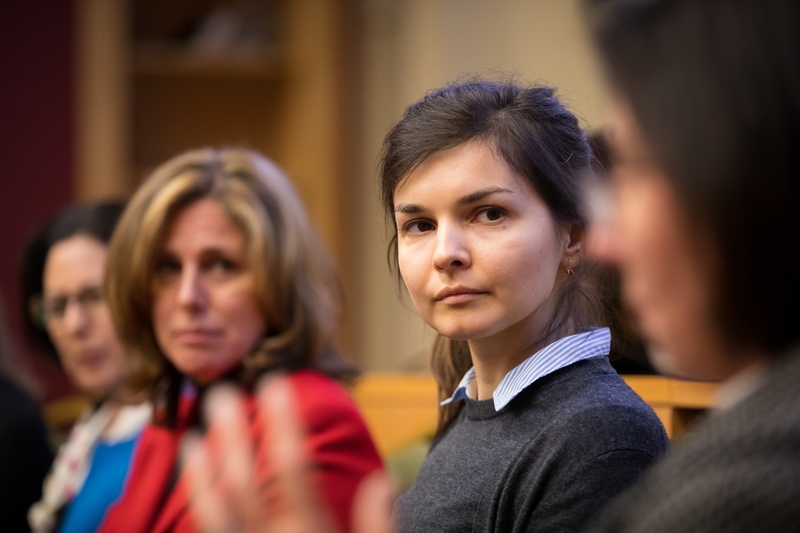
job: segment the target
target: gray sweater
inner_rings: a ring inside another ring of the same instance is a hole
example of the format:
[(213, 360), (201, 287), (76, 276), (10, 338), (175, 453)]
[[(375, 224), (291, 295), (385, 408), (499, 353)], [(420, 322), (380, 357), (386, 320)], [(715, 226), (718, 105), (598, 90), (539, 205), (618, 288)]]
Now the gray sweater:
[(399, 499), (395, 512), (399, 533), (468, 532), (573, 532), (582, 530), (612, 498), (628, 486), (668, 448), (668, 440), (662, 425), (650, 407), (630, 389), (611, 367), (605, 356), (574, 363), (534, 382), (497, 413), (492, 401), (466, 400), (466, 405), (448, 432), (429, 453), (414, 486)]
[(777, 361), (759, 389), (733, 407), (710, 415), (679, 443), (673, 453), (609, 508), (594, 530), (598, 532), (663, 533), (741, 533), (764, 532), (786, 533), (800, 531), (800, 352), (796, 351)]

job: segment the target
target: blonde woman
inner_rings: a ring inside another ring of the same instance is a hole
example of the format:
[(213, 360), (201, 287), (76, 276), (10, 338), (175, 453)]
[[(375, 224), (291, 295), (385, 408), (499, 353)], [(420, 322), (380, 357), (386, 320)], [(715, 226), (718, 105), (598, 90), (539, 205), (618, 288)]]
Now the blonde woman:
[[(275, 464), (270, 460), (262, 436), (271, 427), (251, 393), (255, 381), (270, 370), (285, 373), (298, 400), (298, 413), (307, 429), (303, 450), (313, 468), (312, 482), (320, 489), (323, 510), (342, 531), (350, 530), (350, 508), (354, 492), (363, 477), (381, 466), (380, 458), (355, 407), (334, 379), (351, 376), (353, 369), (342, 360), (332, 345), (337, 316), (337, 287), (332, 265), (318, 242), (296, 192), (278, 167), (257, 153), (239, 149), (189, 151), (159, 166), (133, 197), (112, 240), (106, 284), (109, 306), (123, 342), (136, 356), (132, 362), (135, 386), (156, 388), (156, 422), (145, 430), (126, 492), (103, 524), (102, 531), (193, 531), (197, 528), (188, 509), (190, 484), (183, 474), (178, 455), (184, 436), (193, 429), (203, 432), (198, 415), (199, 400), (210, 385), (225, 381), (248, 393), (242, 401), (255, 454), (255, 473), (263, 511), (278, 511), (283, 504), (274, 484)], [(211, 446), (225, 440), (225, 434), (211, 430), (202, 439)]]

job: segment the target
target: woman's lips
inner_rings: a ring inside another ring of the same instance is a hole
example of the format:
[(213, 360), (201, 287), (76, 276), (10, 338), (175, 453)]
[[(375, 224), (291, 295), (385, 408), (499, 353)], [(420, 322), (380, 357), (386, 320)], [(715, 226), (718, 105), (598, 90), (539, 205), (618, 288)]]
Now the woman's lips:
[(447, 287), (439, 291), (436, 295), (435, 300), (441, 302), (452, 305), (465, 303), (476, 299), (488, 293), (484, 291), (467, 287), (458, 286), (456, 287)]
[(76, 364), (81, 367), (88, 368), (97, 368), (104, 365), (108, 358), (108, 354), (102, 350), (83, 350), (74, 357)]
[(182, 329), (174, 331), (174, 337), (180, 342), (186, 345), (206, 345), (215, 342), (222, 337), (223, 330), (206, 328), (191, 328), (189, 329)]

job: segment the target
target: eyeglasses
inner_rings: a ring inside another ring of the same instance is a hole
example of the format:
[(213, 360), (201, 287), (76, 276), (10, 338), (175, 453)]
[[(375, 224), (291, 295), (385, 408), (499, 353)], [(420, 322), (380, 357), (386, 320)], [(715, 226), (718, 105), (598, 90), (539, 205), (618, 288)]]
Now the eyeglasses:
[(61, 295), (49, 298), (45, 298), (40, 295), (31, 299), (29, 310), (35, 322), (43, 326), (56, 324), (63, 320), (70, 302), (73, 301), (83, 310), (87, 312), (93, 312), (104, 303), (104, 299), (102, 287), (98, 286), (89, 286), (75, 294), (67, 295)]

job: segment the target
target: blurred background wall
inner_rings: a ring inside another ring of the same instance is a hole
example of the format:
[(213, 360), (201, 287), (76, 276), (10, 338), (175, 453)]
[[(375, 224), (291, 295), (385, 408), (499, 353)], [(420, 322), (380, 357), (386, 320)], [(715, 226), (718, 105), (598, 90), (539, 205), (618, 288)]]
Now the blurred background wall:
[[(75, 111), (74, 101), (74, 15), (72, 2), (55, 0), (9, 0), (0, 3), (0, 149), (0, 291), (13, 339), (6, 339), (20, 357), (26, 353), (18, 337), (21, 329), (17, 286), (19, 262), (22, 249), (31, 231), (55, 210), (73, 199), (75, 182), (73, 139)], [(67, 382), (53, 366), (40, 359), (23, 357), (23, 362), (47, 383), (46, 392), (55, 396), (69, 389)]]
[(368, 370), (424, 370), (431, 334), (402, 301), (386, 263), (386, 234), (376, 192), (376, 166), (382, 138), (408, 105), (433, 88), (470, 74), (498, 77), (516, 74), (520, 79), (557, 85), (561, 97), (590, 129), (603, 124), (607, 98), (582, 27), (577, 0), (169, 0), (5, 0), (0, 3), (0, 80), (0, 170), (0, 233), (4, 250), (0, 280), (14, 331), (19, 332), (16, 283), (19, 254), (31, 231), (56, 209), (72, 201), (128, 196), (149, 170), (181, 150), (202, 145), (242, 144), (262, 151), (282, 165), (293, 178), (341, 272), (347, 305), (341, 340), (346, 352)]

